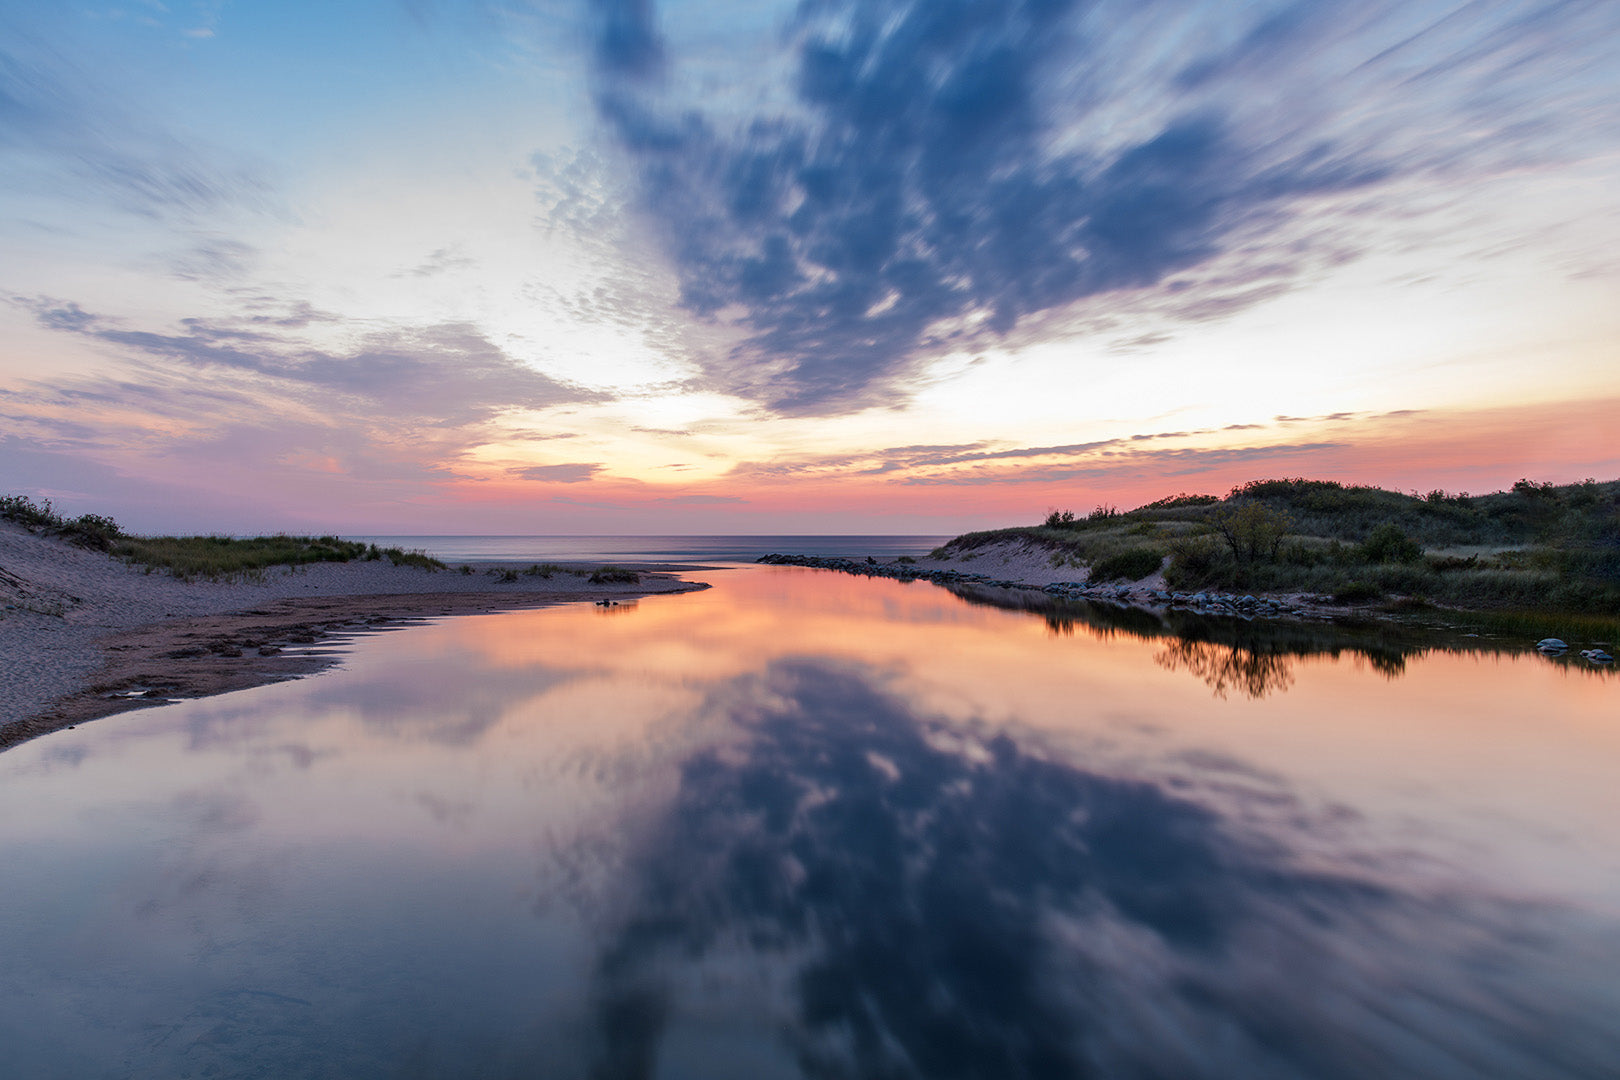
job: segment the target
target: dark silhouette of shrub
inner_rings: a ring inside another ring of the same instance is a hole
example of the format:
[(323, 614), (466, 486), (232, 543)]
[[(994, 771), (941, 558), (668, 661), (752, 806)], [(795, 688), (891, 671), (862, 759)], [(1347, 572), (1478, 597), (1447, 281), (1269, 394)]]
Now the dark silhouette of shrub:
[(1090, 568), (1089, 579), (1097, 582), (1121, 579), (1137, 581), (1157, 571), (1163, 560), (1163, 555), (1159, 550), (1150, 548), (1131, 548), (1098, 561)]
[(1412, 539), (1397, 525), (1387, 522), (1375, 528), (1358, 548), (1358, 552), (1365, 561), (1376, 563), (1408, 563), (1417, 561), (1423, 554), (1422, 546)]

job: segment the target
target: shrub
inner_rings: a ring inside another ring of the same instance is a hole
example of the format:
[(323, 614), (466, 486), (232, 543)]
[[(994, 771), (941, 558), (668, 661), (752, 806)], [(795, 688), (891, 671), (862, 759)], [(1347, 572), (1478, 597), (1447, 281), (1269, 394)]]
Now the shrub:
[(1178, 493), (1178, 494), (1161, 498), (1137, 508), (1138, 511), (1177, 509), (1213, 505), (1220, 501), (1219, 497), (1213, 495)]
[(1057, 528), (1072, 525), (1076, 520), (1073, 511), (1052, 509), (1045, 520), (1044, 525), (1050, 528)]
[(1157, 571), (1163, 560), (1163, 554), (1156, 549), (1140, 547), (1128, 549), (1098, 561), (1091, 568), (1089, 578), (1093, 581), (1108, 581), (1122, 578), (1132, 581), (1137, 581)]
[(1184, 589), (1197, 588), (1211, 583), (1221, 577), (1226, 567), (1224, 554), (1210, 536), (1201, 535), (1174, 538), (1169, 544), (1171, 561), (1166, 571), (1166, 580), (1173, 588)]
[(112, 518), (94, 514), (84, 514), (77, 518), (66, 522), (62, 527), (64, 535), (81, 545), (104, 551), (110, 550), (114, 541), (122, 537), (122, 531)]
[(59, 527), (64, 520), (55, 512), (49, 499), (43, 499), (37, 504), (25, 496), (9, 495), (0, 498), (0, 518), (23, 526), (30, 529)]
[(1234, 559), (1241, 564), (1275, 560), (1282, 539), (1292, 525), (1291, 519), (1285, 514), (1253, 501), (1246, 501), (1233, 505), (1223, 506), (1211, 514), (1209, 521), (1226, 544)]
[(588, 580), (593, 584), (614, 583), (639, 583), (640, 577), (638, 573), (627, 569), (611, 565), (605, 565), (598, 568), (591, 573)]
[(1417, 561), (1423, 554), (1422, 546), (1408, 536), (1397, 524), (1386, 522), (1373, 530), (1362, 544), (1358, 546), (1358, 552), (1365, 561), (1376, 563), (1408, 563)]
[(1344, 584), (1335, 590), (1332, 598), (1339, 603), (1360, 603), (1378, 599), (1384, 595), (1383, 590), (1373, 583), (1358, 580), (1354, 580)]

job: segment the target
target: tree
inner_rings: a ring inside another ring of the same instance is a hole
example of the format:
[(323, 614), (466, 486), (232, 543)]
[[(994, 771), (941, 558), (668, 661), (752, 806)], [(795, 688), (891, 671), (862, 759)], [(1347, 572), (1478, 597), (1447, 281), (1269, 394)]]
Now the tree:
[(1235, 505), (1222, 505), (1210, 515), (1209, 521), (1227, 545), (1235, 560), (1240, 564), (1275, 560), (1281, 541), (1293, 524), (1287, 514), (1269, 508), (1257, 502), (1243, 502)]

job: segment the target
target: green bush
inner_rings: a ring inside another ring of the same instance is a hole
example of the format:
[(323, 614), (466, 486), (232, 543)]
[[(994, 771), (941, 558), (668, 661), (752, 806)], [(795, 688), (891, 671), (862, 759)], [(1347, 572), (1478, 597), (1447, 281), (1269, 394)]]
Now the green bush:
[(1223, 505), (1209, 516), (1210, 523), (1225, 543), (1236, 562), (1244, 564), (1275, 560), (1283, 538), (1291, 527), (1292, 521), (1288, 515), (1272, 509), (1258, 502), (1246, 501), (1230, 505)]
[(1338, 603), (1361, 603), (1379, 599), (1384, 595), (1384, 591), (1377, 585), (1370, 582), (1358, 580), (1353, 580), (1344, 584), (1334, 591), (1333, 598)]
[(1172, 588), (1190, 590), (1208, 586), (1224, 578), (1231, 567), (1225, 552), (1207, 535), (1177, 537), (1170, 542), (1170, 564), (1166, 571), (1166, 581)]
[(1098, 561), (1090, 569), (1089, 580), (1098, 582), (1122, 579), (1136, 581), (1157, 572), (1163, 560), (1163, 553), (1156, 549), (1140, 547), (1126, 550)]
[(1177, 495), (1165, 497), (1143, 505), (1133, 512), (1176, 509), (1214, 505), (1221, 500), (1213, 495), (1178, 493)]
[(1374, 529), (1359, 547), (1359, 553), (1365, 561), (1375, 563), (1410, 563), (1422, 558), (1423, 547), (1412, 539), (1396, 524), (1387, 522)]

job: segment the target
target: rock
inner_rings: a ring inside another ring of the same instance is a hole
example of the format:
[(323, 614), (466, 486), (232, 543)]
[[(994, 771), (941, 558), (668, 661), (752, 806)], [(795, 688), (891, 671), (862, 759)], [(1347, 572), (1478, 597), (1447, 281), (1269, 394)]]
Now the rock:
[(1614, 662), (1614, 657), (1610, 654), (1603, 650), (1596, 648), (1582, 651), (1581, 655), (1589, 661), (1596, 664), (1605, 664)]
[(1543, 653), (1562, 652), (1568, 648), (1567, 644), (1561, 639), (1553, 638), (1546, 638), (1537, 643), (1536, 648)]

